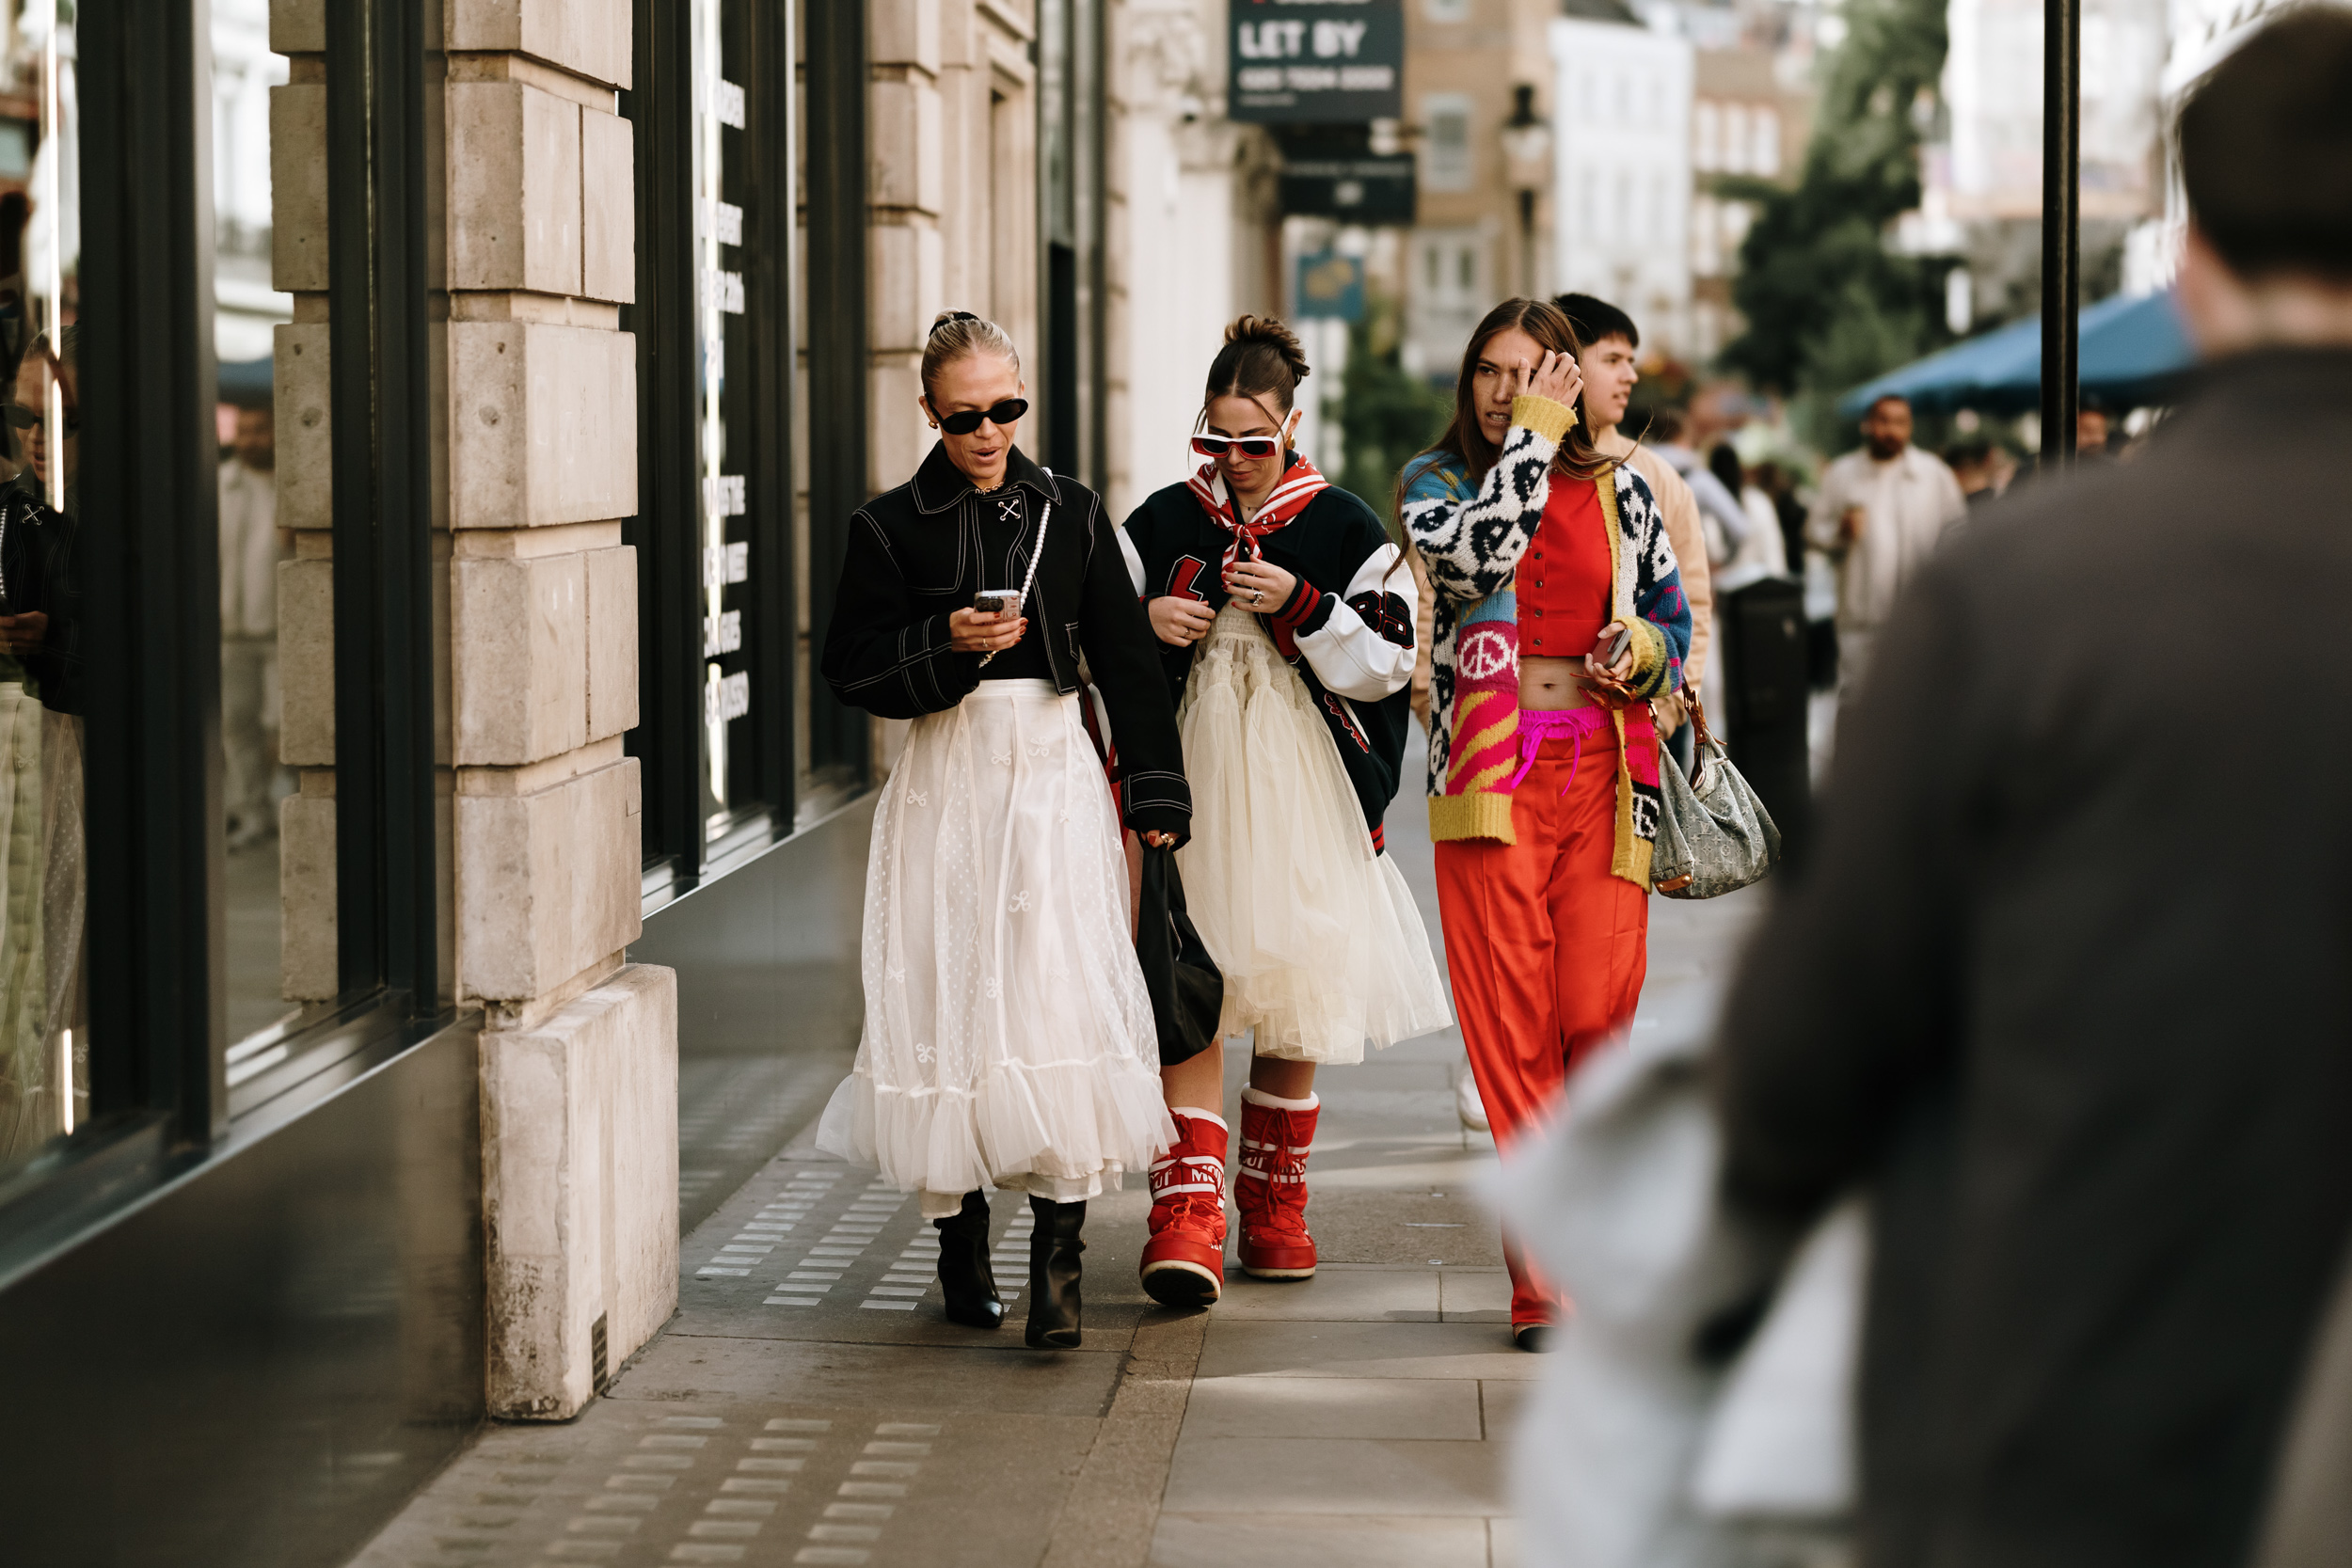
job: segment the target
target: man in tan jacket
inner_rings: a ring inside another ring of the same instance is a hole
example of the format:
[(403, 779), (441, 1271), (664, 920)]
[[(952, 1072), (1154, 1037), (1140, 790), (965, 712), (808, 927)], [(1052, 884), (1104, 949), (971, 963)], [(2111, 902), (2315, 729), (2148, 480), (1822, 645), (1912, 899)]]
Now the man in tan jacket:
[[(1583, 377), (1583, 412), (1596, 447), (1604, 453), (1627, 461), (1647, 482), (1660, 505), (1692, 614), (1692, 641), (1685, 668), (1685, 682), (1695, 690), (1707, 669), (1713, 626), (1710, 564), (1697, 502), (1690, 484), (1661, 455), (1623, 434), (1619, 428), (1639, 378), (1635, 361), (1640, 339), (1636, 324), (1621, 309), (1594, 296), (1570, 293), (1554, 300), (1570, 320), (1581, 349), (1578, 362)], [(1671, 736), (1687, 719), (1687, 705), (1679, 692), (1652, 703), (1660, 737)]]

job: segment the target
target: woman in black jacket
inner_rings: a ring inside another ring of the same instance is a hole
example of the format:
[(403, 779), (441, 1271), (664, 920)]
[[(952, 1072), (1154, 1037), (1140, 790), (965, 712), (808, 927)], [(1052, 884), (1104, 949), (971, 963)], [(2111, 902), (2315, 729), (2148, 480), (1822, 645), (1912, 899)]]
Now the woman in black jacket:
[(1037, 467), (1011, 443), (1026, 405), (1016, 350), (995, 325), (958, 312), (936, 322), (923, 360), (923, 413), (943, 436), (913, 478), (855, 513), (821, 670), (843, 702), (914, 723), (876, 809), (861, 955), (866, 1018), (855, 1069), (828, 1105), (818, 1144), (914, 1191), (942, 1234), (940, 1274), (951, 1320), (993, 1328), (1003, 1313), (989, 1267), (986, 1185), (1026, 1191), (1035, 1214), (1027, 1343), (1043, 1349), (1079, 1343), (1078, 1253), (1086, 1202), (1167, 1149), (1174, 1131), (1161, 1100), (1154, 1022), (1133, 947), (1120, 822), (1081, 713), (1086, 680), (1101, 691), (1119, 742), (1126, 824), (1156, 846), (1184, 838), (1191, 811), (1172, 705), (1151, 631), (1098, 497)]

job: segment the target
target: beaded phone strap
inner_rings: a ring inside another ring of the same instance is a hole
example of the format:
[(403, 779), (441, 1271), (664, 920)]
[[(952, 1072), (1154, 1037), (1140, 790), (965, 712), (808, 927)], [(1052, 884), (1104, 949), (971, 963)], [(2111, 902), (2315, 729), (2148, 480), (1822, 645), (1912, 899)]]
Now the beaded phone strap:
[[(1042, 556), (1042, 549), (1052, 507), (1051, 501), (1045, 503), (1041, 516), (1036, 546), (1022, 586), (1020, 601), (1022, 611), (1025, 612), (1029, 603), (1030, 594)], [(983, 656), (980, 664), (983, 668), (995, 657), (1000, 650), (993, 650)]]

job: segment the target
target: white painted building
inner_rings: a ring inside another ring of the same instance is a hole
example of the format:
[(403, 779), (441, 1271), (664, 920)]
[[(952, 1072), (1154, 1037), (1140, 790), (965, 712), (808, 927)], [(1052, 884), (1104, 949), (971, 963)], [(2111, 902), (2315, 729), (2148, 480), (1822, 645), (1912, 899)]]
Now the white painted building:
[(2171, 156), (2169, 128), (2185, 92), (2254, 29), (2284, 8), (2285, 0), (2169, 0), (2167, 43), (2159, 85), (2158, 114), (2167, 133), (2162, 211), (2134, 230), (2127, 241), (2122, 279), (2125, 293), (2146, 293), (2167, 286), (2177, 269), (2187, 217), (2184, 195)]
[(1694, 55), (1691, 40), (1659, 28), (1562, 17), (1549, 26), (1554, 78), (1553, 204), (1557, 282), (1562, 290), (1597, 293), (1628, 310), (1642, 327), (1645, 347), (1687, 356), (1695, 347), (1692, 327), (1691, 218)]
[(1114, 315), (1106, 345), (1110, 388), (1106, 497), (1114, 516), (1122, 517), (1150, 492), (1187, 476), (1187, 439), (1200, 406), (1202, 386), (1228, 321), (1244, 309), (1280, 312), (1282, 282), (1266, 265), (1273, 156), (1264, 133), (1224, 119), (1225, 46), (1222, 5), (1216, 0), (1128, 0), (1112, 63), (1118, 134), (1112, 138), (1111, 248), (1124, 262), (1114, 283)]
[(269, 104), (271, 89), (288, 82), (289, 60), (270, 50), (268, 0), (215, 0), (211, 9), (214, 184), (216, 249), (215, 270), (216, 358), (225, 363), (259, 360), (272, 354), (274, 326), (292, 320), (293, 296), (275, 288), (270, 276), (272, 216)]
[[(1947, 184), (1949, 214), (1960, 222), (1991, 218), (2038, 218), (2042, 196), (2042, 0), (1952, 0), (1947, 11), (1949, 42), (1942, 90), (1950, 123)], [(2137, 218), (2160, 201), (2161, 137), (2157, 100), (2167, 44), (2166, 0), (2082, 0), (2081, 207), (2086, 219)]]

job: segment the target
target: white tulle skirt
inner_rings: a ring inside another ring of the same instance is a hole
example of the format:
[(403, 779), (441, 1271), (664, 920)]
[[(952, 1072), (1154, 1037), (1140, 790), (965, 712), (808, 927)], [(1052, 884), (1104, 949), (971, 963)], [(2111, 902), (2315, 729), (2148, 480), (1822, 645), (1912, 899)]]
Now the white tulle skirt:
[(1059, 696), (1048, 681), (986, 681), (954, 708), (916, 720), (876, 808), (861, 943), (866, 1018), (854, 1071), (836, 1090), (819, 1125), (818, 1148), (850, 1162), (877, 1165), (900, 1190), (927, 1194), (926, 1211), (953, 1212), (954, 1196), (991, 1184), (1071, 1202), (1117, 1189), (1123, 1171), (1144, 1169), (1175, 1137), (1160, 1091), (1155, 1026), (1132, 942), (1125, 863), (1110, 795), (1073, 696)]
[(1178, 855), (1189, 912), (1226, 979), (1221, 1033), (1254, 1030), (1256, 1054), (1322, 1063), (1360, 1063), (1368, 1039), (1376, 1049), (1448, 1026), (1452, 1018), (1427, 934), (1402, 874), (1388, 856), (1375, 853), (1359, 799), (1303, 680), (1279, 655), (1255, 616), (1229, 604), (1196, 650), (1178, 720), (1194, 805), (1192, 838)]

